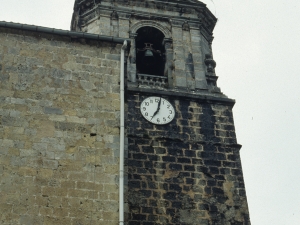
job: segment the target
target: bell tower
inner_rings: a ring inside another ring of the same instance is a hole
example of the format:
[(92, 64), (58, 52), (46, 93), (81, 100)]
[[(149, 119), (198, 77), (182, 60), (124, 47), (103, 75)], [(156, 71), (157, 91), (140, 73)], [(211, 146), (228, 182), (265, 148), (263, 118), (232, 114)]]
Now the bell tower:
[[(215, 71), (216, 63), (213, 58), (212, 48), (213, 32), (217, 20), (202, 2), (195, 0), (88, 0), (76, 0), (71, 27), (72, 31), (79, 31), (107, 36), (107, 38), (128, 38), (131, 44), (127, 51), (125, 68), (126, 84), (126, 141), (126, 158), (125, 163), (127, 172), (125, 206), (125, 224), (136, 225), (169, 224), (230, 225), (250, 225), (250, 221), (239, 151), (241, 147), (237, 142), (232, 111), (235, 101), (223, 94), (218, 86)], [(117, 52), (112, 52), (111, 57), (119, 57)]]

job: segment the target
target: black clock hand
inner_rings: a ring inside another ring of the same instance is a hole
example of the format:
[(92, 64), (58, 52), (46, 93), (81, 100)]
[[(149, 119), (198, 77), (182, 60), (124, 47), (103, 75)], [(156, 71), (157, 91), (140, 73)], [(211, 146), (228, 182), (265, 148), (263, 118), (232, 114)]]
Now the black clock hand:
[(155, 115), (159, 112), (161, 103), (161, 98), (160, 98), (157, 109), (154, 113), (151, 119), (152, 120)]

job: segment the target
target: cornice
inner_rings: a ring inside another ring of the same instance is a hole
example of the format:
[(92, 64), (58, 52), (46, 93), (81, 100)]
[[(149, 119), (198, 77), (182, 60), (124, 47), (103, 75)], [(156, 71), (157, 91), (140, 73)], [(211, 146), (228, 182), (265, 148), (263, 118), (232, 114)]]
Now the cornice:
[(134, 86), (128, 85), (127, 87), (127, 91), (130, 92), (134, 92), (143, 93), (151, 95), (155, 94), (169, 96), (175, 96), (180, 98), (189, 99), (193, 99), (200, 102), (215, 104), (227, 105), (233, 107), (235, 104), (235, 100), (231, 99), (226, 96), (222, 94), (218, 94), (214, 95), (210, 93), (207, 91), (201, 91), (197, 92), (197, 91), (193, 93), (189, 91), (178, 90), (172, 89), (168, 89), (160, 90), (147, 88), (141, 88)]
[[(185, 17), (179, 17), (174, 16), (172, 17), (166, 16), (162, 14), (156, 13), (148, 13), (146, 14), (137, 10), (131, 10), (121, 7), (116, 7), (112, 9), (111, 7), (98, 5), (100, 6), (91, 10), (87, 12), (80, 17), (81, 18), (80, 23), (82, 27), (98, 19), (99, 16), (110, 17), (116, 11), (119, 16), (119, 18), (126, 19), (134, 18), (142, 20), (155, 20), (169, 22), (171, 26), (175, 27), (179, 27), (181, 28), (184, 23), (188, 21), (190, 28), (195, 30), (199, 30), (205, 39), (209, 42), (211, 42), (213, 38), (212, 33), (205, 25), (205, 24), (198, 19)], [(75, 30), (73, 27), (70, 29)]]
[(99, 41), (104, 41), (118, 43), (123, 44), (125, 40), (130, 44), (131, 40), (130, 39), (114, 37), (112, 36), (99, 35), (90, 33), (71, 31), (52, 28), (38, 26), (25, 24), (16, 23), (3, 21), (0, 21), (0, 28), (16, 29), (21, 31), (25, 31), (48, 34), (52, 34), (55, 35), (68, 37), (74, 40), (79, 39), (77, 40), (84, 39)]
[[(109, 11), (105, 13), (101, 12), (105, 15), (110, 15), (113, 11), (117, 11), (119, 13), (124, 13), (149, 19), (158, 19), (184, 21), (188, 21), (192, 24), (196, 24), (192, 27), (197, 27), (196, 23), (197, 24), (202, 26), (201, 27), (205, 29), (207, 33), (211, 34), (214, 28), (217, 21), (216, 17), (209, 11), (205, 4), (201, 2), (192, 0), (188, 1), (184, 1), (178, 0), (179, 1), (171, 0), (162, 1), (160, 0), (94, 0), (75, 0), (74, 11), (72, 21), (72, 25), (71, 29), (73, 30), (76, 28), (75, 19), (85, 20), (86, 23), (93, 18), (90, 17), (96, 17), (96, 15), (90, 15), (96, 12), (103, 11)], [(163, 10), (178, 13), (178, 16), (169, 15), (162, 13), (154, 13), (139, 11), (137, 8), (133, 10), (132, 6), (143, 7)], [(193, 15), (193, 19), (191, 15)]]

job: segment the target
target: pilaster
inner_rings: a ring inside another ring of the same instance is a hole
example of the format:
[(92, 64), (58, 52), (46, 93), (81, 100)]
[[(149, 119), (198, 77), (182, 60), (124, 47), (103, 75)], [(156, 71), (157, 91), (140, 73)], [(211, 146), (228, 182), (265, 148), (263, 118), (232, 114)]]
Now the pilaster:
[(195, 26), (192, 26), (190, 31), (191, 35), (191, 43), (193, 55), (194, 62), (195, 78), (195, 88), (199, 90), (207, 90), (207, 83), (205, 75), (206, 68), (205, 67), (204, 61), (205, 59), (203, 51), (203, 45), (202, 45), (204, 37), (202, 35), (199, 28)]
[(169, 88), (173, 88), (174, 86), (173, 73), (174, 69), (173, 58), (174, 52), (172, 46), (172, 39), (168, 38), (166, 38), (164, 39), (164, 43), (166, 54), (165, 52), (166, 58), (166, 62), (165, 73), (168, 78), (168, 86)]
[(136, 67), (136, 42), (135, 40), (138, 34), (136, 33), (130, 33), (131, 45), (130, 51), (128, 59), (128, 80), (132, 83), (136, 83), (136, 78), (137, 74)]
[(130, 14), (126, 13), (123, 13), (119, 12), (118, 15), (119, 13), (119, 37), (125, 38), (129, 38), (130, 22)]

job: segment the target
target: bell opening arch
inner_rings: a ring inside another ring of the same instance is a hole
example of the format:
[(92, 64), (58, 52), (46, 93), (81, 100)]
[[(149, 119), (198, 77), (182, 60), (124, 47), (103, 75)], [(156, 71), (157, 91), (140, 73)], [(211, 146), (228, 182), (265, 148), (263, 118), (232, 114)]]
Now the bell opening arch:
[(164, 36), (161, 31), (157, 29), (152, 27), (146, 26), (147, 27), (142, 27), (137, 31), (136, 44), (136, 66), (138, 74), (146, 74), (151, 75), (164, 76), (165, 60), (165, 49), (163, 44)]
[(130, 35), (132, 43), (132, 46), (130, 54), (130, 77), (131, 82), (135, 82), (141, 79), (153, 79), (145, 77), (145, 75), (150, 76), (159, 76), (163, 87), (168, 87), (172, 86), (172, 70), (170, 64), (172, 64), (173, 54), (172, 44), (171, 33), (167, 28), (160, 24), (156, 22), (152, 21), (141, 21), (131, 26)]

